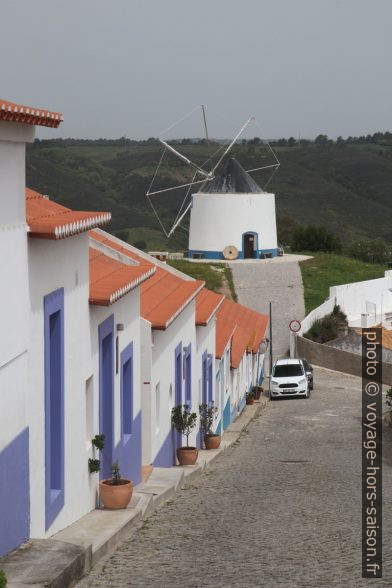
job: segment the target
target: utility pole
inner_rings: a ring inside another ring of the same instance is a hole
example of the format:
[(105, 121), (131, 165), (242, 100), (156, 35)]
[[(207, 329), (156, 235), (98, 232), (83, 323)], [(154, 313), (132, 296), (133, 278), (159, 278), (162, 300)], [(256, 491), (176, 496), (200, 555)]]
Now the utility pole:
[(269, 389), (270, 391), (272, 373), (273, 361), (273, 351), (272, 330), (272, 303), (270, 300), (269, 305), (269, 325), (270, 341), (269, 345), (270, 349), (269, 348), (270, 362), (270, 368), (269, 373), (270, 371), (269, 384)]

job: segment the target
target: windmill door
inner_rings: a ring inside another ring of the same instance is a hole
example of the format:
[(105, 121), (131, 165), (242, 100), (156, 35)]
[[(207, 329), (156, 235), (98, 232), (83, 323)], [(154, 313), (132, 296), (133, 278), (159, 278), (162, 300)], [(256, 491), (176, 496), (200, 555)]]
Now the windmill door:
[(249, 233), (244, 235), (244, 258), (253, 258), (254, 254), (254, 244), (255, 236), (252, 234), (250, 234)]

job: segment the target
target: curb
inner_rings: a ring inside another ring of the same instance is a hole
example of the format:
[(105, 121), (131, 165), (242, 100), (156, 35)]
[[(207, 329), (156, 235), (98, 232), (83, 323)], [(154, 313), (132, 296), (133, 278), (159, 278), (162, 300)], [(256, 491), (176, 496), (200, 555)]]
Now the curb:
[(198, 462), (193, 466), (174, 466), (170, 468), (154, 468), (148, 480), (135, 486), (130, 504), (125, 510), (113, 511), (95, 509), (65, 529), (48, 539), (30, 541), (4, 558), (0, 559), (0, 565), (8, 577), (8, 588), (21, 588), (28, 586), (58, 588), (68, 588), (74, 585), (91, 571), (98, 561), (112, 554), (120, 543), (139, 529), (142, 523), (158, 510), (166, 501), (174, 497), (184, 485), (196, 481), (203, 473), (224, 451), (235, 443), (253, 420), (258, 417), (270, 401), (264, 397), (250, 406), (246, 406), (240, 415), (223, 433), (221, 445), (217, 450), (200, 450)]

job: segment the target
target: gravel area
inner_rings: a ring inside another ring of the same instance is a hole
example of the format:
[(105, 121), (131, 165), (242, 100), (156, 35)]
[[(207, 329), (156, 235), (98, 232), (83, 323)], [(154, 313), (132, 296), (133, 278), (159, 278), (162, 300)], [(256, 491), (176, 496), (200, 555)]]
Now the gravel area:
[(293, 319), (303, 320), (305, 313), (302, 278), (298, 261), (308, 257), (293, 255), (287, 255), (269, 261), (261, 262), (232, 263), (231, 266), (235, 288), (240, 303), (264, 314), (269, 314), (269, 302), (272, 301), (273, 349), (273, 360), (285, 356), (289, 348), (289, 322)]
[(224, 453), (201, 478), (183, 489), (155, 515), (146, 521), (140, 530), (120, 546), (112, 557), (92, 571), (78, 586), (100, 588), (129, 586), (158, 588), (259, 587), (327, 587), (392, 586), (391, 562), (392, 434), (390, 428), (384, 433), (383, 504), (384, 579), (376, 580), (361, 580), (361, 396), (359, 379), (316, 367), (315, 372), (315, 388), (310, 399), (291, 399), (271, 402), (235, 445)]

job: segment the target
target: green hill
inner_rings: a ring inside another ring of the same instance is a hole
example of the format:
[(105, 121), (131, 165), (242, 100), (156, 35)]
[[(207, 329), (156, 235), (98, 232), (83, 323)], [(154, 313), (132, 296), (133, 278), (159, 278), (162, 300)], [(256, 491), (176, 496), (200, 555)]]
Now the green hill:
[[(391, 188), (392, 174), (392, 143), (361, 141), (349, 142), (308, 143), (300, 147), (275, 146), (281, 165), (267, 189), (276, 194), (279, 234), (283, 242), (293, 223), (325, 225), (347, 242), (356, 237), (380, 237), (392, 244), (392, 231), (390, 219), (392, 212)], [(110, 210), (113, 218), (110, 230), (131, 242), (144, 241), (147, 249), (162, 249), (177, 250), (186, 248), (187, 234), (180, 228), (169, 241), (165, 238), (145, 196), (161, 154), (161, 148), (153, 140), (139, 143), (124, 140), (112, 141), (53, 140), (36, 142), (27, 149), (27, 185), (74, 209)], [(190, 179), (189, 169), (174, 157), (163, 165), (156, 179), (160, 188)], [(235, 155), (247, 170), (260, 164), (260, 157), (266, 153), (263, 147), (248, 144), (235, 146)], [(173, 218), (185, 194), (180, 190), (168, 196), (162, 194), (155, 202), (159, 212), (167, 223)], [(201, 161), (216, 147), (199, 144), (181, 145), (182, 151)], [(266, 180), (265, 171), (252, 176), (262, 186)]]

